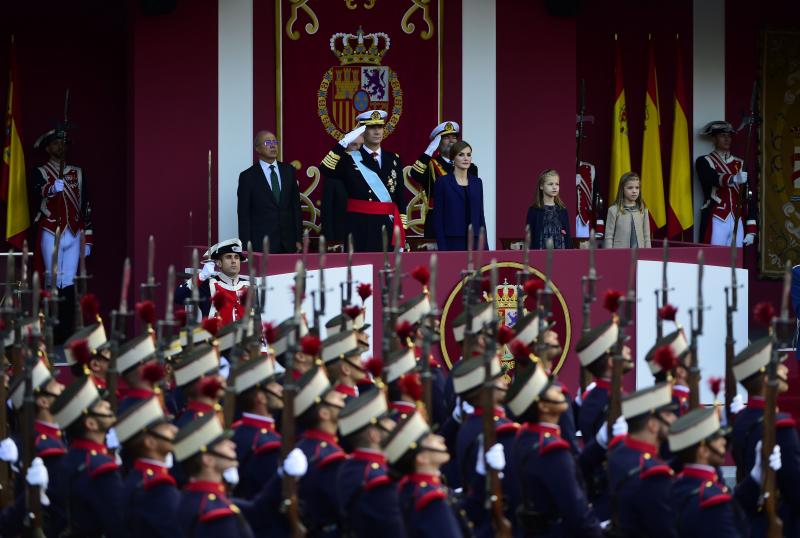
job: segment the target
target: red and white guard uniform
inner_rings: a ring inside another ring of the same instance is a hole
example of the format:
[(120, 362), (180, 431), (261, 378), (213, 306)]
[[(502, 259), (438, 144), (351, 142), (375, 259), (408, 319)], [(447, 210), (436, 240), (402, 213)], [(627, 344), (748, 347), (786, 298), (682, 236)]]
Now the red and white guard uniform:
[(724, 155), (715, 151), (699, 158), (696, 163), (697, 172), (702, 184), (706, 200), (703, 207), (704, 225), (704, 241), (714, 245), (730, 245), (736, 217), (744, 218), (745, 223), (738, 226), (736, 242), (737, 246), (741, 246), (745, 234), (755, 234), (757, 230), (756, 223), (749, 204), (743, 204), (742, 209), (742, 215), (737, 215), (740, 205), (740, 198), (747, 188), (747, 184), (736, 184), (733, 179), (743, 168), (743, 160), (730, 154)]
[[(222, 324), (225, 325), (240, 319), (245, 315), (245, 306), (247, 291), (249, 286), (249, 282), (237, 276), (232, 278), (220, 272), (208, 278), (210, 296), (212, 299), (208, 317), (218, 316), (222, 320)], [(215, 307), (213, 298), (218, 294), (222, 294), (226, 299), (222, 307), (218, 312)]]
[(86, 189), (82, 169), (73, 165), (65, 164), (63, 175), (63, 190), (58, 191), (56, 185), (60, 170), (60, 163), (52, 158), (46, 164), (35, 169), (33, 175), (35, 193), (40, 199), (39, 209), (35, 220), (39, 227), (39, 243), (46, 273), (50, 275), (56, 228), (62, 229), (58, 253), (57, 284), (60, 289), (72, 285), (78, 266), (80, 254), (80, 231), (85, 230), (86, 244), (91, 248), (93, 236), (90, 216), (91, 212), (86, 193)]

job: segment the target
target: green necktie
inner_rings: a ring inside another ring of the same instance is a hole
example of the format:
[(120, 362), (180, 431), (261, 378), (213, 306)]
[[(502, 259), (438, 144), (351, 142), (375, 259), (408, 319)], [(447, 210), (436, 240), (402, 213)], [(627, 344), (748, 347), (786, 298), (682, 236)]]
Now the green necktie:
[(275, 169), (275, 164), (270, 165), (270, 176), (271, 188), (277, 204), (280, 202), (280, 188), (279, 179)]

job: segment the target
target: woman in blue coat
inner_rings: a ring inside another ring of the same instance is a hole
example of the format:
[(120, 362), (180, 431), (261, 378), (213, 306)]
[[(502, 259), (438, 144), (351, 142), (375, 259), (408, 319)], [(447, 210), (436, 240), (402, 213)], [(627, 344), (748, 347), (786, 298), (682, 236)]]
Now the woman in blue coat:
[(467, 226), (471, 223), (474, 239), (473, 245), (477, 245), (477, 241), (481, 228), (485, 228), (485, 219), (483, 205), (483, 192), (481, 179), (467, 174), (472, 161), (472, 147), (463, 140), (454, 144), (449, 153), (454, 165), (454, 171), (439, 178), (434, 184), (434, 200), (436, 200), (436, 210), (433, 214), (434, 220), (434, 230), (439, 251), (467, 250)]

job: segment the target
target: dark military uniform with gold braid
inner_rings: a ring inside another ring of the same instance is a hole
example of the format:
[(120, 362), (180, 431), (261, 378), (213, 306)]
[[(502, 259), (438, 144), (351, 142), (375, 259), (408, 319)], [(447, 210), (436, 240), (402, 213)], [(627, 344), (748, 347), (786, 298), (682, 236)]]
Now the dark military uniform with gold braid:
[[(362, 175), (351, 156), (337, 143), (321, 162), (321, 173), (328, 179), (335, 181), (342, 181), (347, 191), (349, 200), (372, 202), (381, 202)], [(378, 214), (368, 214), (349, 210), (344, 215), (346, 232), (353, 235), (354, 250), (360, 252), (382, 252), (382, 244), (381, 227), (385, 226), (388, 234), (392, 234), (393, 226), (390, 216)], [(404, 193), (403, 166), (400, 156), (381, 147), (380, 166), (364, 145), (359, 151), (364, 165), (377, 174), (387, 189), (403, 220), (405, 220), (406, 202)]]

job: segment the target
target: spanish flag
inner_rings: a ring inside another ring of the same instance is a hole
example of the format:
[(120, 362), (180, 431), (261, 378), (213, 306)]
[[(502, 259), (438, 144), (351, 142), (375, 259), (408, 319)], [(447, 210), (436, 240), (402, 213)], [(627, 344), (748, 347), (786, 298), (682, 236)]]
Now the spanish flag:
[(660, 126), (659, 107), (654, 49), (650, 40), (648, 50), (648, 77), (645, 108), (645, 113), (641, 178), (641, 195), (649, 211), (652, 231), (662, 228), (666, 223), (663, 176), (659, 130)]
[(629, 140), (629, 134), (622, 68), (620, 44), (617, 35), (615, 34), (616, 49), (615, 72), (615, 87), (612, 123), (612, 144), (611, 167), (609, 182), (609, 204), (616, 199), (619, 181), (622, 175), (631, 171)]
[(668, 223), (668, 237), (673, 238), (678, 237), (686, 230), (693, 226), (693, 209), (692, 172), (690, 156), (688, 126), (686, 114), (686, 99), (682, 58), (679, 43), (676, 38), (676, 69), (674, 107), (674, 119), (670, 173)]
[(12, 36), (9, 85), (5, 129), (6, 134), (3, 149), (3, 156), (2, 169), (0, 173), (0, 199), (6, 203), (7, 216), (6, 221), (6, 241), (16, 248), (21, 249), (30, 223), (27, 194), (25, 165), (23, 147), (18, 128), (20, 121), (19, 87), (16, 66), (14, 41)]

